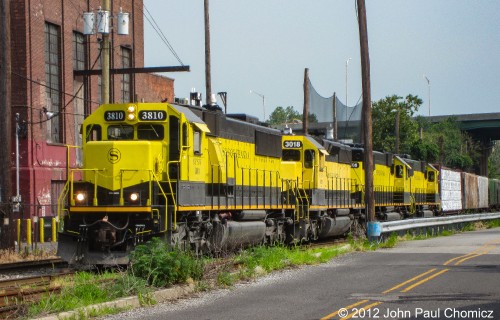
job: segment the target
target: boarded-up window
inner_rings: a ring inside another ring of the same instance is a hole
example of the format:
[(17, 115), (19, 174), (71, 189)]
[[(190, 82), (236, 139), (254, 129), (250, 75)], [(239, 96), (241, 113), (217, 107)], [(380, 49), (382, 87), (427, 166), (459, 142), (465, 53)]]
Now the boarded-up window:
[(256, 129), (255, 136), (255, 151), (256, 155), (270, 156), (280, 158), (282, 155), (282, 150), (281, 143), (282, 137), (280, 135), (258, 131)]

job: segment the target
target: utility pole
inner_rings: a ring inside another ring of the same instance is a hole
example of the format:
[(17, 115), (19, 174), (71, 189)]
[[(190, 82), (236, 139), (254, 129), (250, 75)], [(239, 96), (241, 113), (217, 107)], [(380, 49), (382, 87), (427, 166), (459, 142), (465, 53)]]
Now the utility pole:
[(2, 204), (0, 214), (0, 248), (5, 249), (9, 248), (13, 245), (10, 240), (10, 233), (7, 227), (10, 223), (10, 207), (5, 205), (9, 203), (12, 195), (11, 166), (11, 149), (12, 145), (11, 140), (12, 131), (11, 118), (11, 67), (10, 6), (10, 1), (2, 1), (0, 3), (0, 54), (1, 58), (0, 63), (0, 116), (2, 120), (0, 123), (0, 142), (2, 145), (0, 152), (0, 166), (2, 173), (0, 176), (0, 204)]
[(400, 115), (401, 111), (399, 107), (398, 107), (396, 115), (395, 130), (396, 141), (395, 142), (395, 153), (398, 154), (399, 154), (400, 144)]
[(304, 135), (308, 134), (309, 121), (308, 117), (309, 111), (309, 90), (310, 92), (309, 85), (309, 74), (308, 76), (309, 69), (305, 67), (304, 78), (304, 82), (303, 86), (304, 94), (303, 118), (303, 131)]
[[(110, 37), (109, 33), (102, 33), (103, 38), (102, 45), (102, 104), (109, 104), (110, 96)], [(109, 13), (111, 9), (110, 0), (102, 0), (102, 10)]]
[(363, 0), (357, 0), (359, 33), (360, 37), (360, 50), (362, 74), (362, 89), (363, 93), (362, 118), (364, 141), (364, 148), (365, 190), (365, 208), (368, 221), (375, 221), (375, 204), (374, 197), (373, 174), (373, 156), (372, 133), (372, 121), (371, 98), (370, 69), (368, 42), (367, 25), (365, 1)]
[(334, 91), (333, 98), (333, 127), (334, 133), (333, 137), (334, 141), (337, 141), (338, 139), (338, 134), (337, 115), (337, 109), (336, 94)]
[(204, 0), (204, 10), (205, 32), (205, 71), (206, 93), (206, 105), (210, 105), (212, 101), (211, 100), (212, 91), (211, 84), (211, 69), (210, 46), (210, 34), (209, 11), (209, 0)]

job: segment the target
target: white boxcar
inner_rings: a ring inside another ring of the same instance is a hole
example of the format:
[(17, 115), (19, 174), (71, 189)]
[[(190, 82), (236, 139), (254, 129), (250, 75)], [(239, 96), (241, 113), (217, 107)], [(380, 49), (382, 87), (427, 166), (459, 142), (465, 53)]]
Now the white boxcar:
[(453, 212), (462, 210), (462, 193), (461, 172), (456, 171), (442, 167), (440, 169), (440, 184), (441, 206), (443, 212)]
[(478, 205), (479, 204), (478, 208), (481, 209), (488, 208), (489, 206), (489, 199), (488, 194), (489, 196), (488, 187), (488, 177), (478, 176), (478, 183), (479, 201)]

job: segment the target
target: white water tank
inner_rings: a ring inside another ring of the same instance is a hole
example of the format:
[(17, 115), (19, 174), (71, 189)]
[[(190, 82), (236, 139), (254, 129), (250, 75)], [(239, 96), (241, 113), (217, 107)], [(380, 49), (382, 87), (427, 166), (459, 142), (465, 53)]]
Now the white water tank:
[(117, 31), (118, 35), (129, 35), (129, 13), (125, 13), (121, 11), (121, 9), (120, 7), (120, 11), (117, 16)]
[(110, 32), (110, 12), (108, 11), (99, 10), (97, 14), (97, 29), (98, 33), (105, 34), (109, 34)]
[(93, 12), (87, 12), (83, 13), (83, 34), (86, 35), (93, 35), (95, 32), (95, 16)]

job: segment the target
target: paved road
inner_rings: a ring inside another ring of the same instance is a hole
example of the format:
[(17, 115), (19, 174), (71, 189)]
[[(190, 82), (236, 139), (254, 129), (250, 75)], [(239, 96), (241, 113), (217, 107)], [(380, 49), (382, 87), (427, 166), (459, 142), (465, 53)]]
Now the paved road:
[(349, 254), (323, 265), (277, 273), (250, 284), (240, 285), (230, 290), (220, 290), (196, 298), (134, 311), (114, 317), (114, 319), (329, 319), (339, 319), (342, 315), (349, 319), (500, 319), (500, 228), (425, 240), (400, 243), (396, 248), (370, 252)]

